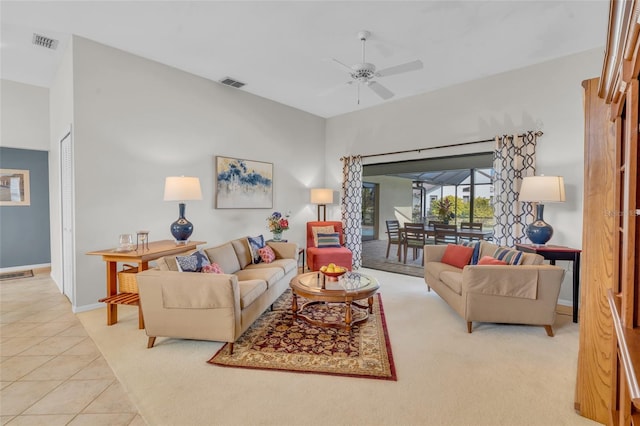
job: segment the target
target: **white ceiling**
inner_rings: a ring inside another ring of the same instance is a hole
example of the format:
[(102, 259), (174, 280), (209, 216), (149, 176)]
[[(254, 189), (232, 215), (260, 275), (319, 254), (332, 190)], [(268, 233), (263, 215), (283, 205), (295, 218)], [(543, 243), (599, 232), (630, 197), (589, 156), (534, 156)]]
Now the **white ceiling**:
[[(599, 47), (604, 50), (609, 7), (609, 0), (529, 1), (366, 1), (229, 2), (213, 1), (0, 1), (0, 78), (39, 86), (50, 87), (63, 51), (74, 34), (216, 81), (228, 76), (246, 83), (243, 90), (325, 118), (385, 103), (366, 87), (362, 89), (360, 106), (356, 104), (356, 86), (344, 84), (351, 79), (346, 72), (330, 60), (334, 58), (350, 65), (361, 61), (361, 45), (356, 35), (359, 30), (369, 30), (372, 34), (367, 44), (367, 60), (379, 69), (419, 59), (425, 64), (422, 70), (377, 79), (396, 95), (387, 102)], [(58, 50), (52, 51), (31, 44), (33, 32), (61, 40)]]

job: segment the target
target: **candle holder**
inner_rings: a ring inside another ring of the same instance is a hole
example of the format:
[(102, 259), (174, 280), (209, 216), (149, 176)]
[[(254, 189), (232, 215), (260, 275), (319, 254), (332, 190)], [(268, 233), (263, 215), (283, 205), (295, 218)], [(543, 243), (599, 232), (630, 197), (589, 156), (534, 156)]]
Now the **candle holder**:
[(148, 237), (149, 231), (138, 231), (137, 233), (136, 246), (136, 250), (142, 249), (143, 251), (148, 250), (149, 250), (149, 246)]

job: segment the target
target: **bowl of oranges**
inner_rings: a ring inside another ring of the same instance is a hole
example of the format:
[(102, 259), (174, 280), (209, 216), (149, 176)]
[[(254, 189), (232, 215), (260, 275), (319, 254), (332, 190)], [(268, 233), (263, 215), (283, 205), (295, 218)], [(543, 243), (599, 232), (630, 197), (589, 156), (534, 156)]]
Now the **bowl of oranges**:
[(335, 265), (334, 263), (330, 263), (330, 264), (323, 266), (320, 268), (320, 272), (329, 277), (336, 278), (342, 275), (347, 272), (347, 269), (343, 267)]

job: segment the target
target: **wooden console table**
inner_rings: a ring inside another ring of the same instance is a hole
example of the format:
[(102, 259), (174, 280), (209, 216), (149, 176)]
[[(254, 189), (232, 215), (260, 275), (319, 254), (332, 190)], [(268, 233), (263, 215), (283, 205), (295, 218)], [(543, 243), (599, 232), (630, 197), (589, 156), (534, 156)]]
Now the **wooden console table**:
[(538, 254), (549, 260), (551, 265), (555, 265), (557, 260), (568, 261), (573, 261), (573, 322), (578, 323), (579, 288), (580, 256), (581, 250), (562, 246), (526, 244), (516, 243), (516, 248), (521, 251)]
[(168, 255), (180, 253), (191, 250), (195, 250), (197, 246), (206, 243), (199, 241), (191, 241), (183, 245), (176, 245), (175, 241), (171, 240), (160, 240), (162, 241), (149, 242), (148, 249), (141, 249), (123, 252), (116, 249), (109, 249), (89, 252), (88, 255), (99, 255), (106, 264), (106, 284), (107, 296), (99, 301), (107, 304), (107, 325), (112, 325), (118, 322), (117, 311), (117, 305), (121, 304), (138, 306), (139, 314), (139, 328), (144, 329), (144, 321), (139, 302), (139, 297), (137, 293), (118, 293), (117, 278), (117, 266), (118, 262), (127, 263), (136, 263), (139, 272), (148, 269), (148, 262)]

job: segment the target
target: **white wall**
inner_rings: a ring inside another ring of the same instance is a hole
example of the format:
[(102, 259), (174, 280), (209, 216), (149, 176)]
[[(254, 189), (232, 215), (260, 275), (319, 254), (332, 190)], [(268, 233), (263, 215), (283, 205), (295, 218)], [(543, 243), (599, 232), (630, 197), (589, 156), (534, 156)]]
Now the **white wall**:
[(49, 89), (6, 80), (0, 80), (0, 145), (6, 147), (44, 151), (49, 151)]
[[(526, 130), (540, 130), (545, 133), (539, 140), (537, 155), (537, 174), (564, 176), (567, 193), (567, 203), (545, 205), (545, 219), (556, 229), (551, 244), (581, 248), (583, 178), (584, 168), (584, 126), (581, 81), (600, 75), (603, 56), (603, 49), (595, 49), (537, 65), (458, 85), (422, 95), (386, 103), (380, 106), (328, 119), (326, 135), (327, 186), (339, 188), (341, 180), (341, 165), (338, 159), (344, 155), (373, 154), (488, 139), (500, 134), (509, 134)], [(411, 154), (372, 158), (377, 162), (416, 158), (428, 158), (457, 153), (491, 151), (492, 143), (456, 149), (435, 150)], [(570, 270), (564, 280), (560, 297), (563, 302), (570, 304), (572, 292)], [(570, 268), (568, 263), (558, 262), (559, 266)]]
[[(72, 127), (73, 119), (73, 60), (72, 51), (73, 41), (70, 41), (64, 53), (60, 65), (50, 91), (50, 145), (49, 168), (50, 206), (51, 258), (51, 275), (62, 292), (61, 243), (61, 227), (60, 180), (60, 141)], [(83, 257), (83, 253), (76, 253), (76, 258)], [(71, 300), (72, 304), (75, 308), (75, 300)]]
[[(284, 233), (285, 238), (303, 245), (306, 222), (315, 218), (315, 208), (309, 204), (308, 188), (324, 186), (324, 155), (325, 119), (285, 106), (79, 37), (73, 37), (73, 89), (76, 198), (75, 221), (77, 261), (76, 276), (76, 298), (78, 307), (95, 304), (105, 293), (105, 265), (99, 257), (85, 256), (87, 252), (116, 246), (118, 234), (149, 230), (151, 240), (172, 239), (168, 226), (178, 217), (178, 203), (162, 201), (165, 176), (187, 175), (200, 177), (204, 200), (187, 203), (186, 216), (196, 227), (191, 239), (207, 241), (209, 246), (247, 235), (268, 234), (265, 218), (274, 210), (291, 211), (291, 229)], [(216, 155), (271, 162), (274, 167), (274, 209), (214, 209), (214, 159)]]

